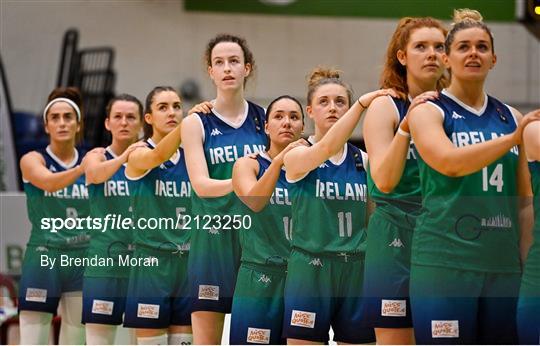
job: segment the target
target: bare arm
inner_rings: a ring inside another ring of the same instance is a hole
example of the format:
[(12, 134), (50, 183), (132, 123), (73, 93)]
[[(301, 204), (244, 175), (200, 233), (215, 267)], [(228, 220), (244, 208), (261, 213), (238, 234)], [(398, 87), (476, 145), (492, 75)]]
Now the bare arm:
[(456, 148), (446, 135), (442, 126), (443, 120), (439, 110), (432, 104), (423, 104), (416, 107), (409, 115), (409, 124), (416, 148), (428, 165), (442, 174), (452, 177), (458, 177), (468, 175), (478, 171), (501, 157), (513, 147), (521, 142), (521, 135), (523, 126), (530, 121), (540, 116), (540, 114), (532, 114), (529, 118), (521, 120), (515, 132), (492, 140), (463, 147)]
[(522, 154), (524, 149), (526, 153), (526, 157), (531, 160), (540, 161), (540, 121), (535, 121), (528, 124), (525, 128), (523, 134), (523, 148), (520, 148), (520, 165), (518, 171), (518, 183), (520, 208), (519, 212), (520, 232), (520, 255), (523, 265), (527, 257), (528, 252), (534, 240), (533, 232), (534, 222), (534, 212), (532, 198), (532, 190), (530, 184), (530, 177), (526, 165), (526, 161)]
[(181, 135), (182, 121), (177, 127), (168, 134), (152, 149), (145, 147), (137, 147), (134, 151), (129, 154), (128, 163), (126, 170), (127, 174), (133, 177), (138, 177), (145, 173), (145, 172), (158, 166), (169, 159), (176, 151), (179, 148), (181, 140)]
[(84, 166), (80, 165), (61, 172), (51, 172), (46, 167), (44, 158), (37, 152), (33, 151), (24, 155), (21, 159), (20, 163), (23, 179), (30, 182), (33, 185), (48, 192), (54, 192), (64, 188), (74, 183), (84, 172)]
[(131, 145), (119, 156), (111, 160), (106, 160), (105, 154), (99, 153), (88, 153), (85, 157), (83, 161), (86, 161), (85, 168), (86, 166), (85, 174), (86, 182), (90, 184), (100, 184), (112, 177), (125, 162), (126, 163), (131, 152), (138, 148), (146, 147), (146, 143), (142, 142), (138, 142)]
[(195, 115), (189, 115), (183, 122), (182, 135), (184, 139), (184, 150), (186, 157), (186, 164), (191, 184), (194, 190), (199, 197), (216, 197), (223, 196), (233, 191), (232, 184), (232, 179), (220, 180), (210, 178), (203, 148), (203, 141), (201, 129), (201, 125)]
[(359, 98), (359, 102), (355, 102), (350, 108), (330, 129), (319, 142), (310, 147), (302, 147), (296, 148), (287, 153), (284, 160), (287, 172), (287, 178), (290, 180), (296, 180), (316, 168), (329, 158), (339, 152), (343, 146), (351, 136), (353, 131), (361, 117), (362, 113), (365, 109), (363, 106), (368, 107), (375, 98), (384, 95), (395, 94), (392, 90), (386, 89), (371, 92), (363, 95)]

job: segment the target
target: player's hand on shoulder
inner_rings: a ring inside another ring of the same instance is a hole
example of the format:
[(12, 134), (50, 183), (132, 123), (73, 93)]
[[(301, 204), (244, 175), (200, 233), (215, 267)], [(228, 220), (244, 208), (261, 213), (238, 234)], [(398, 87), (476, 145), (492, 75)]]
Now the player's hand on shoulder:
[(188, 111), (188, 115), (190, 115), (194, 113), (204, 114), (206, 113), (210, 113), (213, 107), (213, 104), (209, 101), (204, 101), (194, 106)]

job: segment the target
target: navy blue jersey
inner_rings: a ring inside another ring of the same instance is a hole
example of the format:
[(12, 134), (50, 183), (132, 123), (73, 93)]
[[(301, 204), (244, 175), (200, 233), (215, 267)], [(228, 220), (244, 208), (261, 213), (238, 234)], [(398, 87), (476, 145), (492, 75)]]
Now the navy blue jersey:
[[(29, 181), (24, 181), (24, 190), (26, 194), (28, 215), (32, 226), (31, 236), (28, 245), (30, 246), (63, 247), (67, 246), (80, 247), (87, 246), (89, 239), (87, 223), (78, 221), (86, 218), (89, 214), (88, 190), (85, 184), (85, 178), (82, 174), (73, 184), (52, 193), (45, 191), (33, 185)], [(75, 158), (68, 164), (63, 163), (51, 150), (49, 146), (45, 149), (36, 151), (44, 158), (46, 168), (52, 172), (63, 172), (80, 164), (82, 158), (79, 156), (79, 152), (75, 149)], [(66, 221), (71, 218), (74, 222), (66, 222), (64, 228), (55, 229), (53, 218)]]
[[(516, 146), (492, 163), (476, 172), (460, 177), (448, 177), (431, 168), (420, 156), (418, 160), (423, 200), (422, 212), (417, 221), (413, 243), (412, 263), (424, 265), (434, 265), (459, 269), (493, 272), (520, 272), (517, 197), (518, 146)], [(516, 128), (516, 121), (509, 107), (492, 97), (486, 95), (484, 106), (478, 111), (466, 105), (447, 91), (443, 91), (438, 100), (429, 102), (441, 112), (433, 115), (443, 117), (443, 128), (446, 135), (455, 147), (463, 147), (491, 140), (514, 132)]]
[(363, 252), (365, 248), (366, 230), (366, 217), (367, 179), (364, 167), (367, 162), (367, 155), (351, 144), (347, 143), (344, 147), (343, 155), (336, 163), (328, 159), (316, 169), (310, 172), (303, 178), (291, 183), (289, 190), (292, 198), (293, 232), (292, 242), (293, 246), (312, 253), (352, 253)]
[[(183, 216), (191, 214), (191, 187), (187, 171), (183, 149), (179, 148), (171, 158), (157, 167), (150, 170), (140, 177), (136, 178), (127, 177), (129, 181), (134, 221), (135, 233), (134, 237), (136, 246), (144, 246), (162, 250), (189, 250), (190, 234), (189, 229), (185, 229), (184, 224), (188, 219)], [(147, 142), (152, 149), (156, 144), (149, 138)]]

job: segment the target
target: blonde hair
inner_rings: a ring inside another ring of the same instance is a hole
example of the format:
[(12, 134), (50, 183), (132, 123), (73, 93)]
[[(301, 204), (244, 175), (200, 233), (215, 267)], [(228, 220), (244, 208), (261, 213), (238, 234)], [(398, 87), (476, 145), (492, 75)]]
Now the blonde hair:
[(312, 99), (313, 95), (318, 88), (323, 85), (328, 84), (336, 84), (341, 86), (345, 88), (348, 96), (349, 106), (352, 104), (352, 96), (353, 92), (350, 86), (341, 80), (340, 75), (342, 71), (336, 69), (323, 66), (318, 66), (312, 70), (308, 77), (308, 87), (307, 102), (310, 106)]
[(491, 31), (488, 27), (483, 21), (482, 15), (476, 10), (466, 8), (454, 10), (452, 27), (446, 38), (445, 45), (447, 55), (450, 51), (451, 45), (455, 38), (455, 34), (460, 31), (465, 29), (474, 28), (479, 28), (485, 31), (489, 35), (492, 49), (492, 52), (494, 52), (494, 40)]

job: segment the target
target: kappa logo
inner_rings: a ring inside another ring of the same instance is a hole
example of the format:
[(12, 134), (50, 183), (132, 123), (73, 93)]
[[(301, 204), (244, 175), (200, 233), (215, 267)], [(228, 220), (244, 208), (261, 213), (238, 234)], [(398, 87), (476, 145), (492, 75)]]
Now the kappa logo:
[(323, 267), (323, 264), (320, 258), (313, 258), (309, 263), (310, 265)]
[(49, 170), (52, 172), (57, 172), (56, 168), (52, 165), (49, 167)]
[(402, 248), (405, 246), (399, 238), (394, 238), (394, 240), (388, 245), (389, 247)]
[(160, 307), (159, 305), (151, 304), (144, 304), (138, 303), (137, 317), (141, 318), (158, 319), (159, 317), (159, 313)]
[(198, 299), (205, 300), (219, 300), (219, 286), (207, 285), (199, 285)]
[(247, 340), (247, 342), (251, 343), (262, 344), (270, 344), (270, 338), (271, 330), (269, 329), (261, 329), (248, 327)]
[(431, 320), (432, 328), (432, 338), (459, 338), (459, 320)]
[(454, 111), (453, 111), (452, 115), (452, 119), (465, 119), (465, 117), (459, 114)]
[(216, 228), (212, 226), (208, 231), (210, 235), (211, 234), (215, 235), (219, 234), (219, 229)]
[(382, 300), (381, 309), (381, 316), (396, 317), (402, 317), (406, 316), (406, 301), (404, 300)]
[(211, 131), (211, 134), (209, 135), (213, 136), (222, 135), (222, 133), (219, 129), (215, 128)]
[(25, 296), (26, 301), (37, 302), (45, 303), (47, 299), (47, 290), (45, 289), (31, 288), (27, 288), (26, 293), (26, 298)]
[(290, 323), (291, 326), (295, 326), (314, 329), (313, 328), (315, 323), (316, 313), (296, 310), (292, 310), (291, 322)]
[(258, 282), (269, 283), (271, 283), (271, 281), (270, 277), (264, 274), (261, 274), (258, 280)]
[(328, 168), (329, 166), (325, 163), (323, 163), (318, 167), (322, 169), (323, 168)]
[(49, 251), (47, 247), (43, 246), (40, 246), (36, 247), (35, 251), (38, 252), (47, 252)]
[(92, 313), (97, 314), (107, 315), (111, 316), (113, 312), (114, 302), (110, 301), (98, 300), (96, 298), (93, 302), (92, 309)]

